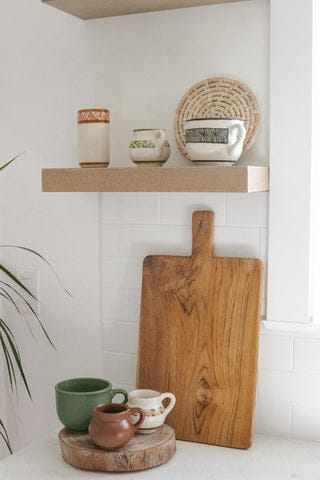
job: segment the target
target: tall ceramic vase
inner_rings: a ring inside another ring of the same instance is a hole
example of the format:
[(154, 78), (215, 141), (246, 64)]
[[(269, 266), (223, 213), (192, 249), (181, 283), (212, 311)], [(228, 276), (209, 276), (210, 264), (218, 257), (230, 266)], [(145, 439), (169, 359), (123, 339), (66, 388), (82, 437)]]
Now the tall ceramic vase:
[(78, 149), (79, 163), (81, 167), (107, 167), (109, 163), (109, 150), (110, 146), (109, 131), (109, 110), (103, 109), (84, 109), (78, 111)]

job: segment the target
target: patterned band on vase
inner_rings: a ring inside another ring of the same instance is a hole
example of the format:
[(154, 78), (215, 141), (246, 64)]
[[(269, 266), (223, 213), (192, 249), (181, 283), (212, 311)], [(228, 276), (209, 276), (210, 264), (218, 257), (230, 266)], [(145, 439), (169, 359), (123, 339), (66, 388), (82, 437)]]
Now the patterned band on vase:
[(109, 110), (105, 109), (84, 109), (78, 111), (78, 124), (95, 123), (109, 123), (110, 121), (109, 114)]

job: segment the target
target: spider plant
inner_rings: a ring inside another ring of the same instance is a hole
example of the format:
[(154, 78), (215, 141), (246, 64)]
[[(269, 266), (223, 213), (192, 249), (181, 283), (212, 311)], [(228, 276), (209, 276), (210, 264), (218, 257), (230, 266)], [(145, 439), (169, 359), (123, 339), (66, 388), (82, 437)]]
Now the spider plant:
[[(23, 310), (28, 312), (35, 321), (45, 336), (51, 346), (55, 348), (53, 343), (48, 334), (34, 306), (34, 302), (38, 302), (37, 298), (24, 283), (17, 278), (12, 268), (0, 263), (0, 294), (1, 300), (9, 304), (16, 314), (24, 318), (30, 327), (28, 320), (21, 311), (21, 304), (25, 307)], [(0, 349), (2, 350), (5, 368), (7, 373), (12, 393), (17, 393), (17, 380), (21, 379), (28, 396), (32, 398), (26, 374), (25, 373), (20, 352), (13, 333), (9, 326), (7, 321), (0, 317)], [(58, 281), (61, 284), (54, 270), (48, 261), (39, 253), (27, 247), (13, 245), (0, 245), (0, 248), (4, 249), (11, 248), (20, 250), (39, 258), (52, 270)], [(0, 417), (0, 436), (8, 449), (11, 454), (12, 450), (7, 429)], [(7, 167), (22, 154), (20, 154), (0, 166), (0, 171)], [(62, 286), (66, 293), (70, 294)]]

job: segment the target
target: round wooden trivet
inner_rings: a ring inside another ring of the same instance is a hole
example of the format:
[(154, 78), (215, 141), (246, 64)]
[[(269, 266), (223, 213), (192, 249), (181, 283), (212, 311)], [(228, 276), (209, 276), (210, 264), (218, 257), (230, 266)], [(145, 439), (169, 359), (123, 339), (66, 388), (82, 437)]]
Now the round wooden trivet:
[(204, 80), (192, 86), (182, 98), (176, 110), (175, 123), (175, 136), (178, 147), (182, 154), (188, 158), (185, 145), (184, 121), (196, 118), (234, 118), (243, 119), (247, 132), (243, 150), (243, 154), (252, 146), (257, 134), (260, 122), (260, 113), (258, 104), (255, 96), (249, 88), (239, 81), (227, 78), (218, 77)]
[(145, 435), (137, 434), (131, 439), (129, 443), (119, 450), (112, 452), (104, 451), (93, 444), (88, 434), (84, 433), (71, 432), (64, 428), (59, 434), (60, 445), (63, 458), (69, 464), (79, 469), (96, 471), (113, 472), (137, 471), (157, 466), (166, 462), (172, 457), (176, 449), (175, 434), (173, 429), (167, 425), (164, 425), (151, 434)]

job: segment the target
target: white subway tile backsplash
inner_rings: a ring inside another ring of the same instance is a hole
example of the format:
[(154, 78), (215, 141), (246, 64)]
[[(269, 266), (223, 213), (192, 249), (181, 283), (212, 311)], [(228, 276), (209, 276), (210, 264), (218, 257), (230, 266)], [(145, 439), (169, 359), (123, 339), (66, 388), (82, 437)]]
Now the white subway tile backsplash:
[(107, 256), (130, 256), (130, 252), (132, 239), (132, 226), (123, 224), (102, 224), (102, 242), (101, 249), (102, 255)]
[(142, 278), (142, 266), (143, 260), (142, 258), (116, 257), (102, 257), (102, 284), (103, 288), (125, 289), (138, 288), (141, 286)]
[(259, 368), (274, 370), (292, 370), (293, 364), (293, 338), (289, 337), (273, 335), (260, 335), (259, 354)]
[(139, 325), (135, 323), (126, 323), (117, 321), (119, 322), (103, 322), (103, 346), (104, 350), (111, 352), (128, 353), (137, 355)]
[(320, 375), (312, 374), (301, 374), (299, 373), (260, 369), (258, 376), (258, 400), (267, 403), (273, 403), (303, 405), (302, 406), (316, 408), (320, 405)]
[(320, 441), (320, 408), (307, 408), (296, 406), (293, 407), (292, 424), (292, 437), (299, 439), (303, 439), (316, 441)]
[(292, 409), (291, 405), (269, 403), (259, 402), (258, 400), (255, 411), (254, 426), (254, 432), (264, 434), (284, 436), (291, 436), (291, 431)]
[(135, 322), (139, 322), (140, 318), (141, 295), (141, 288), (139, 289), (131, 290), (130, 295), (130, 321)]
[(106, 376), (112, 383), (134, 385), (136, 377), (136, 355), (109, 352), (105, 352), (103, 358), (103, 368)]
[(120, 289), (111, 288), (107, 289), (102, 289), (102, 313), (103, 319), (110, 319), (128, 321), (130, 317), (130, 306), (131, 290), (125, 289)]
[(102, 228), (102, 253), (106, 256), (113, 256), (144, 257), (148, 255), (191, 255), (192, 231), (190, 226), (162, 225), (116, 225), (104, 224)]
[(160, 193), (139, 192), (137, 193), (120, 192), (110, 193), (103, 193), (101, 202), (102, 206), (102, 223), (108, 223), (115, 224), (119, 223), (130, 224), (138, 224), (159, 223), (160, 219)]
[(141, 288), (141, 281), (138, 287), (140, 288), (134, 288), (128, 289), (124, 288), (116, 289), (103, 289), (102, 294), (102, 315), (103, 321), (117, 321), (138, 323), (140, 318)]
[(130, 256), (164, 255), (190, 255), (192, 246), (192, 234), (191, 227), (186, 226), (166, 225), (133, 225), (132, 239), (130, 251)]
[(214, 233), (215, 256), (238, 257), (259, 258), (259, 230), (255, 228), (220, 227), (216, 227)]
[(199, 210), (211, 210), (215, 212), (215, 225), (225, 225), (225, 193), (163, 193), (161, 199), (161, 222), (165, 224), (188, 225), (192, 225), (192, 212)]
[(320, 373), (320, 339), (304, 338), (295, 338), (294, 345), (294, 370), (298, 372), (316, 373)]
[(242, 194), (236, 193), (230, 193), (226, 194), (226, 224), (234, 226), (268, 226), (268, 198), (269, 200), (268, 192), (258, 192), (256, 193)]

